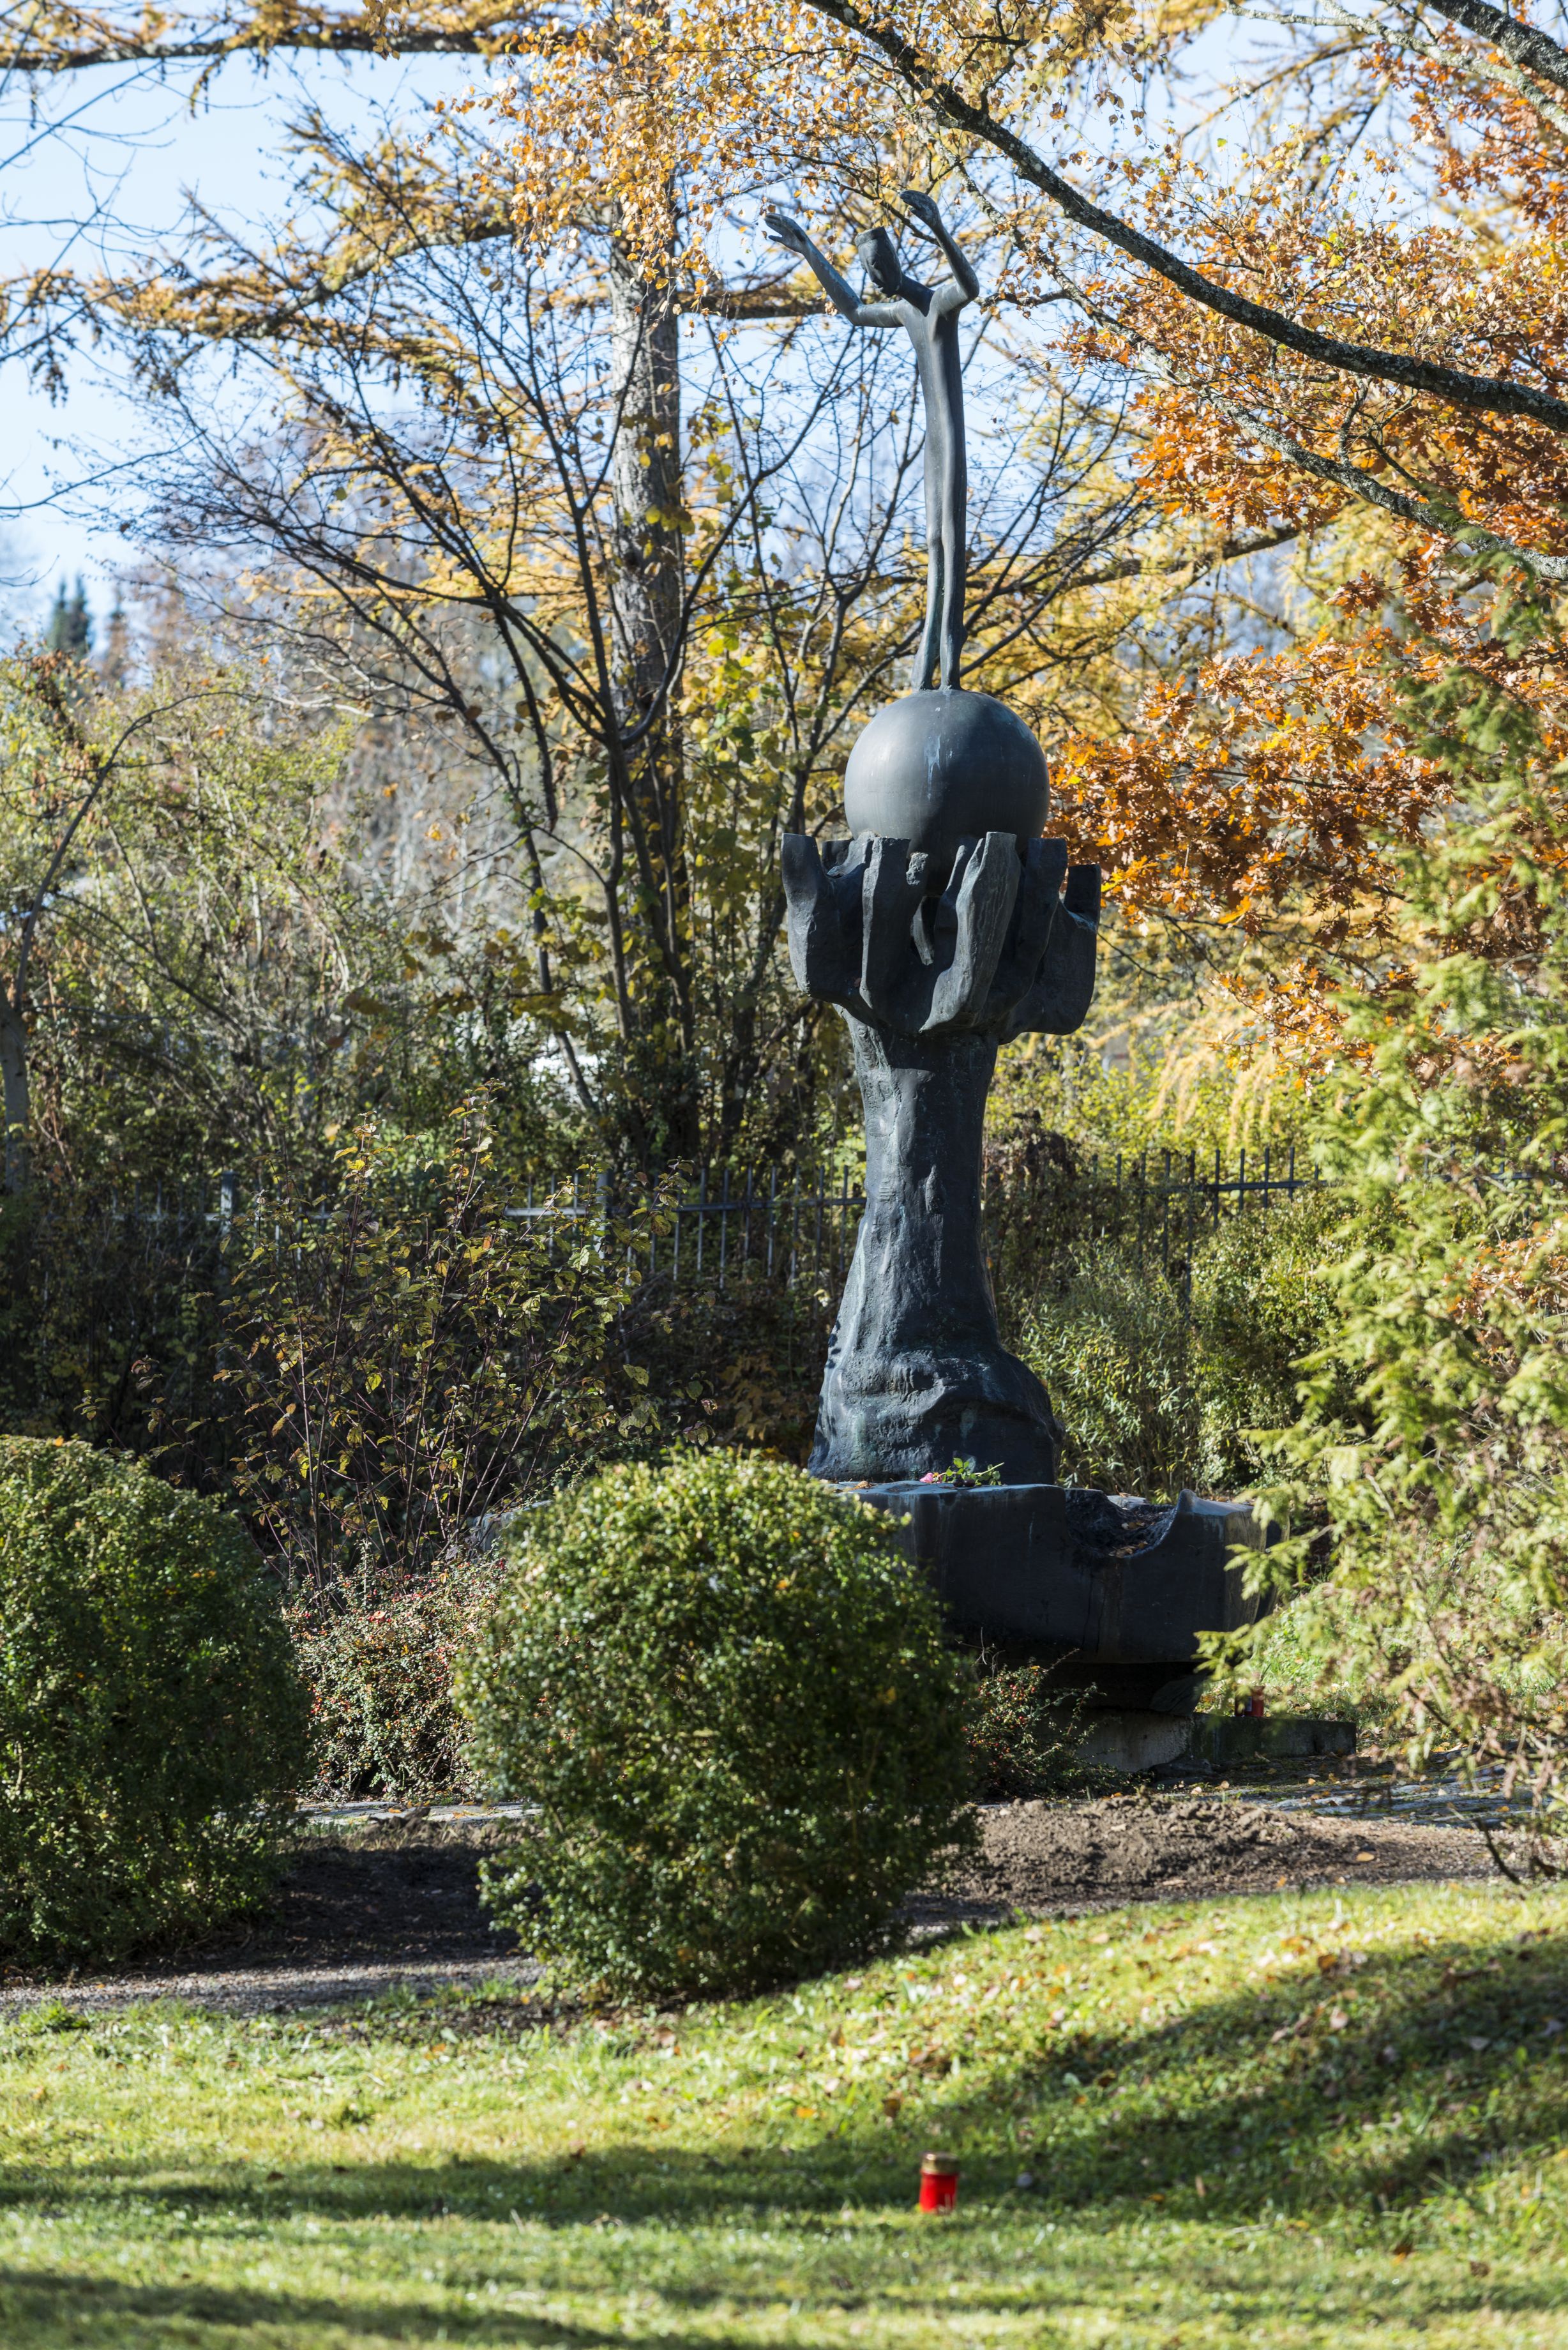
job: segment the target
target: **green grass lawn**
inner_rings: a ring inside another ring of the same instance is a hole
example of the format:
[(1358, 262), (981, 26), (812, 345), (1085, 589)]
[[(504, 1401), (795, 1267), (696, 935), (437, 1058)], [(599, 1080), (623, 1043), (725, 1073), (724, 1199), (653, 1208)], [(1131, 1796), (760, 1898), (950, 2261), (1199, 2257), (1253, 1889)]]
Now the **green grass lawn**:
[[(1568, 1893), (1484, 1887), (1330, 1892), (1121, 1913), (969, 1938), (767, 2001), (526, 2031), (504, 2002), (432, 2002), (234, 2022), (159, 2006), (84, 2025), (63, 2008), (0, 2026), (0, 2343), (7, 2350), (179, 2345), (276, 2346), (456, 2343), (566, 2350), (627, 2342), (680, 2345), (1568, 2345)], [(957, 2216), (921, 2219), (914, 2208), (920, 2153), (953, 2149), (964, 2162)]]

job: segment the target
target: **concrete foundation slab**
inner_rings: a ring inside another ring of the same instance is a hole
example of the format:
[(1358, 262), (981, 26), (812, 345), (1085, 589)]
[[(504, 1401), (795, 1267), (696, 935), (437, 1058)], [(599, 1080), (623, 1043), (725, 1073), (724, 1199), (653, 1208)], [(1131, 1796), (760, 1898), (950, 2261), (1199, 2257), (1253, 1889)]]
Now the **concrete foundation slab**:
[(1076, 1757), (1085, 1763), (1130, 1774), (1159, 1767), (1184, 1758), (1189, 1752), (1193, 1727), (1191, 1718), (1138, 1711), (1090, 1711), (1085, 1718), (1086, 1731)]

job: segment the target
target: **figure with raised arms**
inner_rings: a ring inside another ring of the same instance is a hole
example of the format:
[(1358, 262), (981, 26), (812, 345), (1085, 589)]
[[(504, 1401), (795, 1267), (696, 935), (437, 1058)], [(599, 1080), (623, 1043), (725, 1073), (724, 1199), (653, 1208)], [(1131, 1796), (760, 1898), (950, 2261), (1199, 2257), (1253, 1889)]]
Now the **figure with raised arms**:
[(910, 679), (910, 691), (920, 693), (937, 683), (948, 692), (959, 689), (965, 588), (967, 474), (961, 363), (958, 339), (957, 315), (980, 294), (976, 276), (944, 224), (934, 201), (916, 190), (899, 192), (910, 217), (931, 236), (953, 272), (952, 278), (932, 287), (908, 276), (888, 231), (878, 226), (857, 237), (857, 248), (875, 298), (861, 299), (794, 220), (774, 211), (765, 217), (771, 234), (805, 259), (838, 312), (854, 327), (876, 329), (906, 328), (915, 348), (926, 420), (925, 481), (928, 575), (928, 610)]

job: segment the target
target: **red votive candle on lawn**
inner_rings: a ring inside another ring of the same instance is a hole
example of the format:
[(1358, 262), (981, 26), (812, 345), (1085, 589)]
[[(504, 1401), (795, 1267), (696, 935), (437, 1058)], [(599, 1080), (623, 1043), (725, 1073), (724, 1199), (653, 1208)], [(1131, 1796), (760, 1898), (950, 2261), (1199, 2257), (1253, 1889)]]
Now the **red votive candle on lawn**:
[(950, 2211), (956, 2207), (960, 2166), (957, 2157), (928, 2152), (922, 2160), (919, 2208), (923, 2212)]

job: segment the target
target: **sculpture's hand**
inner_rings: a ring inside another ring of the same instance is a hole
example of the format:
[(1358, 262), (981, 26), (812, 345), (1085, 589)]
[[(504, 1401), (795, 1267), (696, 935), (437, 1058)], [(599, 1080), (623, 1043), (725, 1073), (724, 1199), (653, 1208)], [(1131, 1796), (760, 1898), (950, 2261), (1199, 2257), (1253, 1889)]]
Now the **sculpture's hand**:
[(848, 283), (818, 249), (795, 219), (774, 210), (764, 214), (764, 223), (774, 237), (804, 258), (838, 313), (853, 325), (891, 329), (904, 322), (898, 306), (861, 302)]
[(990, 831), (977, 842), (961, 843), (943, 903), (952, 901), (956, 932), (951, 964), (937, 977), (922, 1033), (946, 1026), (972, 1027), (982, 1011), (1002, 956), (1019, 891), (1021, 872), (1016, 842), (1011, 835)]
[(764, 224), (775, 239), (804, 256), (808, 256), (811, 249), (810, 241), (797, 222), (791, 217), (776, 211), (770, 211), (764, 216)]
[(915, 189), (905, 189), (899, 193), (911, 219), (925, 228), (953, 271), (953, 288), (943, 286), (937, 289), (938, 299), (950, 310), (977, 298), (980, 288), (973, 270), (949, 231), (933, 199)]
[[(1060, 899), (1055, 903), (1034, 983), (1012, 1014), (1003, 1034), (1008, 1037), (1028, 1032), (1063, 1035), (1074, 1033), (1085, 1018), (1095, 990), (1097, 932), (1100, 905), (1100, 870), (1096, 865), (1069, 867)], [(1062, 843), (1043, 843), (1043, 850), (1057, 852), (1051, 861), (1053, 875), (1061, 871)]]
[(933, 199), (928, 194), (913, 189), (899, 190), (899, 199), (911, 215), (934, 234), (940, 234), (942, 227), (940, 212)]
[[(803, 992), (821, 1001), (857, 1005), (858, 938), (855, 941), (856, 958), (849, 954), (843, 918), (847, 906), (858, 902), (864, 886), (859, 866), (846, 870), (836, 858), (829, 870), (815, 840), (807, 836), (785, 835), (782, 846), (781, 872), (787, 907), (787, 937), (793, 970)], [(839, 844), (839, 857), (853, 853), (853, 844)]]

